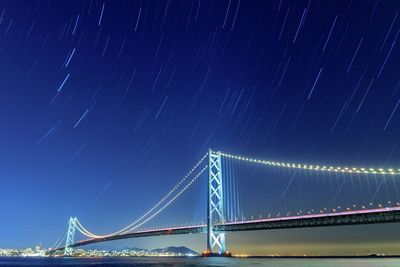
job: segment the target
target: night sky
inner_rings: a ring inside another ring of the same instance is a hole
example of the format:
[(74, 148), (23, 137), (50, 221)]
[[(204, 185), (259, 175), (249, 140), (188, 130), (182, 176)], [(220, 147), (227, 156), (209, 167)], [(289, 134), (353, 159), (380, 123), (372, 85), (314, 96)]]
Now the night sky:
[[(65, 232), (69, 216), (76, 216), (95, 232), (106, 233), (119, 229), (141, 215), (174, 186), (210, 148), (235, 154), (293, 162), (345, 165), (398, 167), (400, 126), (400, 50), (398, 45), (400, 30), (400, 1), (389, 1), (294, 1), (230, 0), (100, 1), (1, 1), (0, 9), (0, 247), (24, 247), (39, 244), (49, 248)], [(400, 253), (400, 226), (395, 225), (321, 229), (291, 230), (238, 234), (228, 237), (228, 248), (238, 252), (298, 254), (319, 253), (370, 252), (377, 248), (384, 252)], [(151, 247), (181, 244), (200, 250), (206, 248), (203, 237), (165, 237), (123, 241), (106, 244)]]

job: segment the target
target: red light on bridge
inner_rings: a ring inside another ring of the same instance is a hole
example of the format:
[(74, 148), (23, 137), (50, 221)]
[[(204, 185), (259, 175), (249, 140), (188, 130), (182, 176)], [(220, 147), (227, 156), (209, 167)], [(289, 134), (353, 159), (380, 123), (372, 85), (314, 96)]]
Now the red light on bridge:
[(171, 235), (173, 233), (172, 229), (169, 229), (168, 231), (168, 235)]

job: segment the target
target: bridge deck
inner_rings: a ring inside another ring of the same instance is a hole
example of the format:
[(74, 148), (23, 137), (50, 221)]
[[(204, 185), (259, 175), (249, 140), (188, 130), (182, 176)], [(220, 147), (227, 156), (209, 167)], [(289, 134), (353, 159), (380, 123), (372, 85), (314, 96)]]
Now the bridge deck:
[(272, 218), (246, 221), (232, 222), (228, 222), (223, 225), (219, 225), (215, 226), (216, 230), (221, 231), (236, 231), (259, 230), (270, 230), (275, 229), (296, 228), (315, 227), (330, 226), (353, 225), (367, 224), (390, 223), (400, 222), (400, 207), (394, 207), (390, 208), (386, 208), (366, 210), (349, 211), (323, 214), (312, 214), (300, 216), (291, 216), (279, 218)]
[[(330, 226), (353, 225), (367, 224), (390, 223), (400, 222), (400, 207), (393, 207), (391, 208), (386, 208), (365, 210), (349, 211), (324, 214), (310, 214), (299, 216), (295, 216), (276, 218), (270, 218), (264, 219), (229, 222), (215, 226), (215, 231), (220, 231), (224, 232), (237, 231), (269, 230), (274, 229), (296, 228), (315, 227)], [(167, 235), (204, 233), (207, 231), (206, 225), (197, 225), (195, 226), (187, 226), (138, 231), (131, 233), (117, 235), (101, 238), (97, 238), (85, 240), (76, 243), (71, 247), (77, 247), (101, 242), (124, 239), (132, 238)], [(64, 246), (50, 251), (51, 252), (59, 251), (64, 249)]]

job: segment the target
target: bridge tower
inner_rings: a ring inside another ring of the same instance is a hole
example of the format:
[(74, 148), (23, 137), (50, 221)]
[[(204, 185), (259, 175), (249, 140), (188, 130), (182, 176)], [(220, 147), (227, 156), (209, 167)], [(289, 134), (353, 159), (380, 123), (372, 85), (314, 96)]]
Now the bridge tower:
[(68, 255), (69, 256), (73, 254), (73, 247), (70, 246), (74, 244), (74, 238), (76, 227), (77, 218), (75, 217), (70, 217), (68, 225), (67, 235), (66, 240), (64, 251), (64, 255)]
[[(203, 256), (231, 256), (226, 250), (225, 239), (225, 233), (219, 232), (214, 231), (214, 223), (225, 223), (224, 208), (223, 187), (222, 174), (222, 170), (221, 157), (220, 152), (215, 152), (209, 149), (208, 158), (209, 156), (209, 163), (208, 170), (209, 168), (208, 189), (208, 198), (207, 221), (207, 251), (203, 253)], [(218, 253), (213, 253), (213, 248), (218, 247)]]

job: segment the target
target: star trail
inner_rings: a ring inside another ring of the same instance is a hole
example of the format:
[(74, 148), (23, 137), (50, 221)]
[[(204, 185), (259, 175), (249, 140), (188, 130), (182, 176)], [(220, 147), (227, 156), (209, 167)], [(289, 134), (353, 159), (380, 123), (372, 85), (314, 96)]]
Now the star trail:
[[(22, 1), (0, 2), (0, 204), (0, 246), (20, 247), (39, 244), (50, 246), (64, 229), (68, 216), (85, 217), (88, 222), (99, 222), (95, 230), (108, 229), (109, 223), (104, 218), (104, 209), (110, 209), (108, 216), (115, 218), (114, 224), (122, 226), (154, 205), (154, 201), (162, 197), (209, 148), (277, 160), (267, 164), (305, 163), (362, 166), (378, 163), (384, 170), (399, 169), (400, 97), (399, 1), (322, 1), (310, 0), (302, 1), (280, 0), (269, 1), (213, 0), (154, 0)], [(281, 195), (287, 194), (290, 183)], [(295, 172), (290, 181), (298, 179)]]

